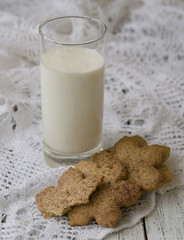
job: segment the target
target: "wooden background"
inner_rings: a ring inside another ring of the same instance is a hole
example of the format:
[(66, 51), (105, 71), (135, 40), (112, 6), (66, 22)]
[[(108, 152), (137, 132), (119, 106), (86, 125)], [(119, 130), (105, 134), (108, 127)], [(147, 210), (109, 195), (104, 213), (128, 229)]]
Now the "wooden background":
[(177, 188), (168, 192), (163, 195), (157, 194), (156, 199), (156, 206), (153, 212), (149, 215), (143, 219), (136, 225), (131, 228), (126, 229), (119, 232), (111, 234), (104, 238), (104, 240), (184, 240), (184, 187), (180, 187), (182, 188)]

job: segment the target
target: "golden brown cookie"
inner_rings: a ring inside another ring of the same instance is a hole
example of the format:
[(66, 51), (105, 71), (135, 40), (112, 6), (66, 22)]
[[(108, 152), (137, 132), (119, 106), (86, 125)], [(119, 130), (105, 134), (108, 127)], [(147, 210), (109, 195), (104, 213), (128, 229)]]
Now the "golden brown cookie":
[(115, 227), (120, 218), (122, 214), (121, 207), (126, 207), (130, 206), (136, 202), (141, 195), (139, 188), (136, 184), (126, 181), (122, 180), (117, 182), (109, 183), (104, 183), (99, 186), (95, 192), (91, 195), (90, 200), (87, 204), (80, 205), (75, 207), (70, 210), (68, 214), (71, 226), (77, 226), (86, 225), (90, 223), (92, 219), (95, 219), (97, 223), (105, 227)]
[(122, 214), (121, 206), (127, 207), (134, 204), (141, 195), (139, 188), (136, 184), (123, 180), (127, 178), (127, 173), (122, 163), (118, 161), (112, 162), (107, 159), (108, 151), (103, 154), (103, 165), (101, 161), (99, 165), (96, 161), (80, 161), (76, 166), (76, 168), (83, 172), (85, 176), (89, 176), (95, 173), (103, 175), (103, 182), (91, 196), (89, 201), (87, 204), (83, 204), (79, 206), (73, 207), (68, 214), (70, 221), (71, 226), (81, 225), (85, 225), (89, 223), (93, 218), (96, 219), (97, 223), (103, 226), (110, 227), (114, 227), (118, 221)]
[(105, 227), (115, 227), (122, 214), (122, 210), (121, 207), (129, 207), (137, 201), (144, 192), (148, 192), (159, 188), (168, 182), (172, 180), (172, 175), (168, 168), (163, 164), (169, 156), (170, 152), (170, 148), (165, 146), (157, 145), (148, 146), (146, 141), (138, 135), (131, 137), (124, 136), (113, 146), (93, 155), (92, 156), (90, 161), (80, 161), (75, 168), (68, 169), (59, 179), (57, 187), (49, 187), (41, 191), (36, 197), (38, 208), (47, 215), (52, 216), (60, 216), (64, 214), (68, 211), (68, 214), (71, 226), (79, 225), (79, 226), (88, 224), (93, 219), (95, 219), (97, 223)]
[(158, 168), (158, 169), (161, 173), (164, 179), (164, 183), (166, 183), (172, 181), (173, 177), (172, 173), (171, 173), (166, 165), (161, 164)]
[(113, 152), (114, 148), (112, 147), (105, 149), (104, 150), (99, 152), (100, 153), (96, 153), (91, 156), (91, 160), (97, 163), (99, 167), (101, 167), (108, 162), (115, 162), (115, 164), (118, 160), (117, 157), (116, 159), (114, 155), (113, 157)]
[(39, 210), (48, 216), (61, 216), (71, 209), (71, 207), (80, 204), (86, 204), (89, 200), (89, 196), (95, 191), (97, 186), (102, 182), (102, 176), (96, 174), (85, 177), (79, 169), (69, 168), (61, 177), (59, 180), (59, 183), (57, 187), (52, 186), (47, 188), (43, 190), (38, 194), (36, 196), (36, 202)]
[(160, 165), (162, 163), (166, 161), (169, 156), (170, 152), (170, 148), (165, 146), (157, 145), (148, 146), (146, 142), (142, 137), (138, 136), (128, 137), (127, 136), (122, 138), (115, 144), (114, 149), (114, 156), (115, 156), (126, 165), (127, 165), (135, 164), (143, 162), (148, 164), (147, 165), (156, 167)]
[(85, 176), (88, 176), (92, 174), (97, 174), (103, 176), (103, 182), (113, 182), (119, 180), (126, 179), (127, 175), (126, 169), (124, 168), (123, 164), (117, 161), (115, 165), (113, 162), (108, 161), (104, 162), (103, 166), (99, 166), (96, 162), (92, 161), (80, 161), (76, 166), (76, 168), (80, 170)]
[(110, 161), (115, 164), (117, 161), (123, 164), (127, 171), (127, 178), (132, 182), (138, 184), (142, 191), (152, 191), (159, 188), (172, 179), (171, 177), (172, 175), (167, 167), (161, 169), (160, 166), (164, 166), (162, 163), (166, 161), (169, 156), (170, 152), (170, 148), (165, 146), (157, 145), (148, 146), (145, 140), (141, 136), (135, 135), (137, 136), (129, 137), (125, 136), (118, 141), (114, 146), (109, 149), (106, 149), (92, 156), (92, 160), (101, 166), (103, 166), (104, 162)]

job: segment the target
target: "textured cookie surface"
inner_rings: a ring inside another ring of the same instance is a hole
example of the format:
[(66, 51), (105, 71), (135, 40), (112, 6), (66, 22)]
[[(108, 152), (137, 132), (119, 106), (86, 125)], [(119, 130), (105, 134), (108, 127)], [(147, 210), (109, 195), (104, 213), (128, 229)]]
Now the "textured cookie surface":
[(121, 207), (125, 207), (130, 206), (136, 202), (141, 195), (139, 187), (135, 184), (125, 180), (127, 177), (127, 173), (122, 163), (117, 160), (117, 162), (109, 161), (109, 152), (102, 152), (103, 154), (102, 158), (103, 160), (102, 162), (88, 161), (80, 161), (75, 167), (85, 174), (83, 175), (89, 176), (92, 174), (97, 173), (103, 176), (103, 182), (91, 196), (90, 200), (87, 204), (83, 204), (79, 206), (74, 207), (68, 214), (70, 221), (71, 226), (81, 225), (85, 225), (89, 223), (92, 219), (96, 220), (98, 224), (107, 227), (114, 227), (117, 223), (122, 214)]
[(158, 167), (160, 164), (166, 161), (169, 156), (170, 152), (170, 148), (165, 146), (158, 145), (154, 145), (148, 146), (146, 142), (142, 137), (138, 136), (133, 136), (135, 137), (124, 137), (122, 138), (115, 144), (114, 149), (114, 155), (126, 165), (128, 166), (143, 162), (150, 166)]
[(132, 137), (123, 137), (113, 146), (91, 156), (91, 161), (80, 161), (75, 168), (68, 169), (59, 179), (57, 187), (49, 187), (43, 190), (36, 196), (36, 200), (39, 210), (49, 216), (61, 216), (67, 212), (68, 214), (71, 226), (79, 226), (89, 224), (92, 219), (95, 219), (97, 223), (105, 227), (115, 227), (122, 215), (122, 207), (128, 207), (132, 205), (146, 192), (152, 191), (159, 188), (168, 182), (172, 180), (172, 175), (167, 166), (163, 164), (169, 156), (170, 152), (170, 148), (165, 146), (157, 145), (148, 146), (146, 140), (137, 135)]
[(89, 201), (89, 196), (95, 191), (97, 186), (102, 182), (102, 176), (96, 174), (85, 177), (79, 169), (69, 168), (61, 177), (59, 180), (59, 183), (57, 187), (52, 186), (47, 188), (43, 190), (38, 194), (36, 196), (36, 202), (39, 210), (44, 213), (48, 216), (61, 216), (64, 214), (73, 206), (86, 203)]
[(154, 145), (148, 146), (146, 141), (140, 136), (136, 135), (137, 136), (129, 137), (125, 136), (118, 141), (115, 146), (104, 150), (99, 153), (92, 156), (92, 160), (103, 167), (104, 160), (114, 162), (114, 165), (117, 161), (123, 164), (127, 171), (127, 178), (132, 182), (138, 184), (140, 188), (143, 192), (147, 192), (152, 191), (159, 188), (168, 182), (172, 180), (172, 175), (167, 167), (162, 164), (165, 162), (169, 156), (170, 152), (170, 148), (165, 146), (158, 145)]
[(91, 195), (89, 203), (83, 205), (77, 206), (71, 209), (68, 214), (71, 226), (82, 225), (89, 224), (92, 219), (95, 219), (97, 223), (105, 227), (115, 227), (122, 214), (121, 207), (126, 207), (130, 206), (136, 202), (141, 195), (141, 193), (138, 186), (128, 181), (123, 180), (113, 183), (105, 183), (101, 184), (95, 192)]
[(104, 161), (104, 162), (103, 166), (99, 166), (96, 162), (92, 161), (80, 161), (76, 166), (76, 168), (80, 170), (86, 176), (90, 176), (88, 175), (95, 174), (102, 175), (103, 177), (103, 182), (114, 182), (119, 180), (126, 179), (127, 175), (127, 173), (125, 167), (120, 162), (116, 162), (116, 164), (110, 161)]

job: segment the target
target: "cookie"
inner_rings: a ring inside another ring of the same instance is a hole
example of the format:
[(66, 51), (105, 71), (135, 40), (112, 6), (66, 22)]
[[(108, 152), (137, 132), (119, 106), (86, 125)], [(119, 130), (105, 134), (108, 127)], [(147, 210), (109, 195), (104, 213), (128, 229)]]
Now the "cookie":
[(43, 190), (38, 194), (36, 196), (36, 202), (39, 210), (47, 216), (60, 216), (64, 215), (67, 211), (71, 209), (71, 207), (80, 204), (86, 204), (89, 200), (89, 196), (95, 191), (97, 186), (102, 182), (102, 176), (96, 174), (92, 174), (89, 176), (85, 177), (82, 172), (77, 169), (73, 168), (69, 168), (61, 177), (57, 187), (52, 186), (47, 188)]
[(115, 227), (122, 215), (122, 207), (128, 207), (132, 205), (146, 192), (152, 191), (159, 188), (168, 182), (172, 180), (172, 175), (167, 166), (163, 164), (168, 158), (170, 153), (170, 148), (166, 146), (156, 145), (148, 146), (147, 142), (141, 137), (137, 135), (132, 137), (123, 137), (113, 146), (91, 156), (91, 161), (80, 161), (75, 168), (68, 169), (59, 179), (57, 187), (49, 187), (41, 191), (36, 197), (38, 208), (47, 216), (61, 216), (67, 212), (71, 226), (77, 226), (86, 225), (90, 223), (93, 218), (97, 223), (105, 227)]
[(142, 137), (138, 136), (128, 137), (127, 136), (122, 138), (115, 144), (113, 151), (115, 156), (120, 160), (126, 165), (128, 166), (143, 162), (150, 166), (158, 167), (160, 164), (166, 161), (169, 156), (170, 152), (170, 148), (165, 146), (158, 145), (154, 145), (148, 146), (146, 142)]
[(147, 192), (152, 191), (159, 188), (168, 182), (172, 180), (172, 175), (169, 170), (166, 166), (161, 168), (159, 167), (166, 161), (169, 156), (170, 152), (170, 148), (166, 146), (156, 145), (148, 146), (146, 141), (140, 136), (136, 135), (137, 136), (129, 137), (126, 136), (122, 138), (112, 147), (104, 150), (92, 156), (92, 160), (102, 166), (103, 166), (104, 162), (110, 161), (116, 164), (116, 162), (121, 162), (127, 170), (127, 176), (128, 180), (137, 184), (140, 188), (142, 192)]
[(90, 223), (92, 219), (95, 219), (98, 224), (105, 227), (115, 227), (117, 223), (122, 215), (122, 211), (121, 207), (128, 207), (135, 203), (139, 198), (141, 194), (139, 187), (135, 184), (128, 181), (121, 180), (121, 181), (110, 183), (105, 182), (99, 186), (95, 192), (91, 195), (90, 200), (87, 204), (80, 205), (73, 208), (68, 212), (68, 216), (70, 221), (70, 226), (77, 226), (86, 225)]
[(163, 179), (164, 177), (164, 182), (166, 183), (172, 181), (173, 177), (172, 173), (171, 173), (166, 165), (161, 164), (162, 165), (158, 166), (158, 170), (161, 172)]
[(117, 163), (119, 161), (113, 154), (113, 152), (114, 148), (112, 147), (105, 149), (101, 151), (98, 153), (93, 154), (91, 157), (91, 161), (93, 161), (97, 163), (99, 167), (101, 167), (108, 162), (112, 162)]
[(103, 175), (103, 179), (102, 183), (93, 194), (92, 194), (88, 203), (77, 206), (71, 209), (68, 214), (71, 226), (82, 225), (89, 224), (92, 219), (95, 219), (97, 223), (103, 226), (108, 227), (114, 227), (117, 223), (122, 214), (121, 207), (126, 207), (130, 206), (136, 202), (141, 195), (139, 187), (135, 184), (125, 180), (127, 177), (127, 173), (122, 163), (117, 161), (116, 162), (111, 162), (104, 156), (108, 156), (103, 151), (103, 164), (99, 164), (94, 161), (80, 161), (76, 166), (76, 168), (83, 172), (85, 176), (89, 176), (95, 173)]
[(96, 162), (92, 161), (83, 161), (85, 160), (81, 161), (76, 165), (76, 168), (82, 172), (85, 176), (90, 176), (88, 175), (95, 174), (102, 175), (103, 177), (103, 182), (113, 182), (127, 178), (127, 172), (124, 166), (120, 162), (116, 162), (116, 164), (113, 164), (115, 163), (108, 161), (102, 163), (104, 163), (103, 166), (97, 164)]

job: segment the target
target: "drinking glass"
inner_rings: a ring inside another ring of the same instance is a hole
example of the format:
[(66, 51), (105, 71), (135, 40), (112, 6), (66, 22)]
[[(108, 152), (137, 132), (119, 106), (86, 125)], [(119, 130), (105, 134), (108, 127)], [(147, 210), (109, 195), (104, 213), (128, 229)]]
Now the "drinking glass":
[(39, 27), (40, 41), (40, 61), (41, 83), (42, 119), (43, 133), (43, 148), (45, 153), (49, 156), (57, 160), (70, 159), (79, 159), (88, 157), (102, 148), (102, 133), (103, 117), (104, 95), (104, 71), (105, 67), (104, 52), (105, 50), (104, 39), (106, 32), (106, 25), (100, 20), (85, 16), (65, 16), (45, 20)]

